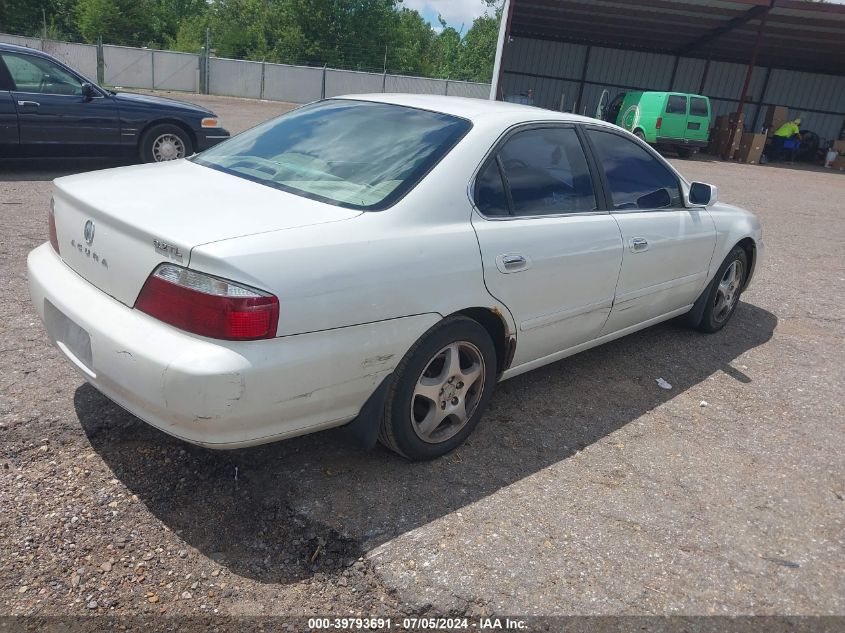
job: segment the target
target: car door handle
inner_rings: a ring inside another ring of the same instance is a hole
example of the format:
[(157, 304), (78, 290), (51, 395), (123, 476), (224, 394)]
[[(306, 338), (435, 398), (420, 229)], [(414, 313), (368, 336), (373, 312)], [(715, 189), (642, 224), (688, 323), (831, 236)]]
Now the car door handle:
[(40, 103), (39, 103), (35, 101), (23, 100), (19, 100), (18, 102), (17, 100), (17, 105), (21, 107), (40, 107)]
[(499, 255), (496, 259), (496, 265), (500, 272), (505, 273), (510, 273), (519, 272), (525, 270), (530, 266), (528, 258), (520, 254), (514, 254), (512, 253)]
[(630, 248), (631, 252), (636, 253), (647, 251), (649, 247), (648, 241), (644, 238), (637, 237), (630, 239)]

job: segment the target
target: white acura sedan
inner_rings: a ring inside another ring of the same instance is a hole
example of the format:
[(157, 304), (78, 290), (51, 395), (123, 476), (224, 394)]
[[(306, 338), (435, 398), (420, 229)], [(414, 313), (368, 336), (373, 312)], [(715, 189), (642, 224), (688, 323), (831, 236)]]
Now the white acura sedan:
[(323, 100), (278, 117), (189, 159), (89, 173), (57, 179), (49, 220), (50, 241), (29, 253), (30, 291), (50, 337), (86, 380), (121, 406), (159, 429), (190, 442), (219, 449), (253, 445), (347, 424), (366, 443), (381, 442), (409, 459), (433, 459), (459, 446), (477, 424), (498, 382), (681, 314), (703, 332), (716, 332), (728, 322), (759, 261), (763, 247), (758, 219), (744, 210), (716, 202), (715, 186), (688, 182), (648, 146), (622, 129), (596, 120), (506, 103), (432, 96), (380, 94)]

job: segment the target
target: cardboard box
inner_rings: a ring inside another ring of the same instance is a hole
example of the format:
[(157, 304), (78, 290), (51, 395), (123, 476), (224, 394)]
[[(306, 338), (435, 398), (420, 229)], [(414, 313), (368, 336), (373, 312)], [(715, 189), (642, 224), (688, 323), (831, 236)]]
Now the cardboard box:
[(776, 106), (772, 105), (767, 108), (763, 127), (767, 129), (770, 136), (782, 125), (789, 120), (789, 108), (784, 106)]
[(845, 140), (835, 140), (832, 144), (832, 149), (836, 151), (839, 154), (845, 154)]
[(715, 130), (729, 130), (732, 124), (736, 121), (737, 123), (737, 129), (742, 132), (744, 124), (744, 115), (740, 114), (737, 118), (737, 113), (733, 112), (729, 114), (717, 117), (715, 125)]
[(835, 159), (831, 165), (831, 168), (839, 170), (845, 170), (845, 156), (840, 156)]
[(759, 163), (763, 151), (767, 136), (761, 133), (744, 133), (741, 138), (738, 154), (738, 161), (745, 163), (754, 164)]
[(729, 158), (733, 158), (734, 154), (739, 150), (743, 133), (738, 129), (735, 134), (733, 144), (729, 147), (728, 145), (731, 131), (728, 129), (721, 129), (714, 132), (712, 144), (713, 149), (712, 153), (719, 156), (723, 156), (727, 154)]

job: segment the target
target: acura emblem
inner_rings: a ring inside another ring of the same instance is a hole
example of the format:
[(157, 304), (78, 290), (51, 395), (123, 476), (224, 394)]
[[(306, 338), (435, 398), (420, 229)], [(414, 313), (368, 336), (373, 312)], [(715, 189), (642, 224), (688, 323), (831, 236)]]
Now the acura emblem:
[(92, 220), (87, 220), (85, 224), (83, 233), (85, 241), (88, 245), (91, 245), (93, 241), (95, 232), (95, 226)]

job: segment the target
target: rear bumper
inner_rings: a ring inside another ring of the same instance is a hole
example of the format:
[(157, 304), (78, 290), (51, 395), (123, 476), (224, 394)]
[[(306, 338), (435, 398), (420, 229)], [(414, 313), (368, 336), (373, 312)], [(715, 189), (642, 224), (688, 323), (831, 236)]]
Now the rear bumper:
[(202, 151), (230, 138), (231, 134), (228, 130), (221, 128), (213, 128), (205, 129), (205, 128), (195, 132), (197, 143), (196, 151)]
[(682, 139), (661, 137), (657, 136), (655, 144), (703, 148), (708, 146), (709, 141), (705, 140), (700, 140)]
[(212, 448), (234, 448), (282, 439), (342, 424), (354, 418), (368, 397), (391, 371), (414, 341), (439, 319), (439, 315), (423, 315), (262, 341), (236, 342), (210, 340), (185, 333), (125, 305), (102, 292), (73, 272), (46, 243), (31, 252), (27, 261), (31, 296), (51, 339), (87, 381), (119, 405), (156, 428), (187, 441)]

